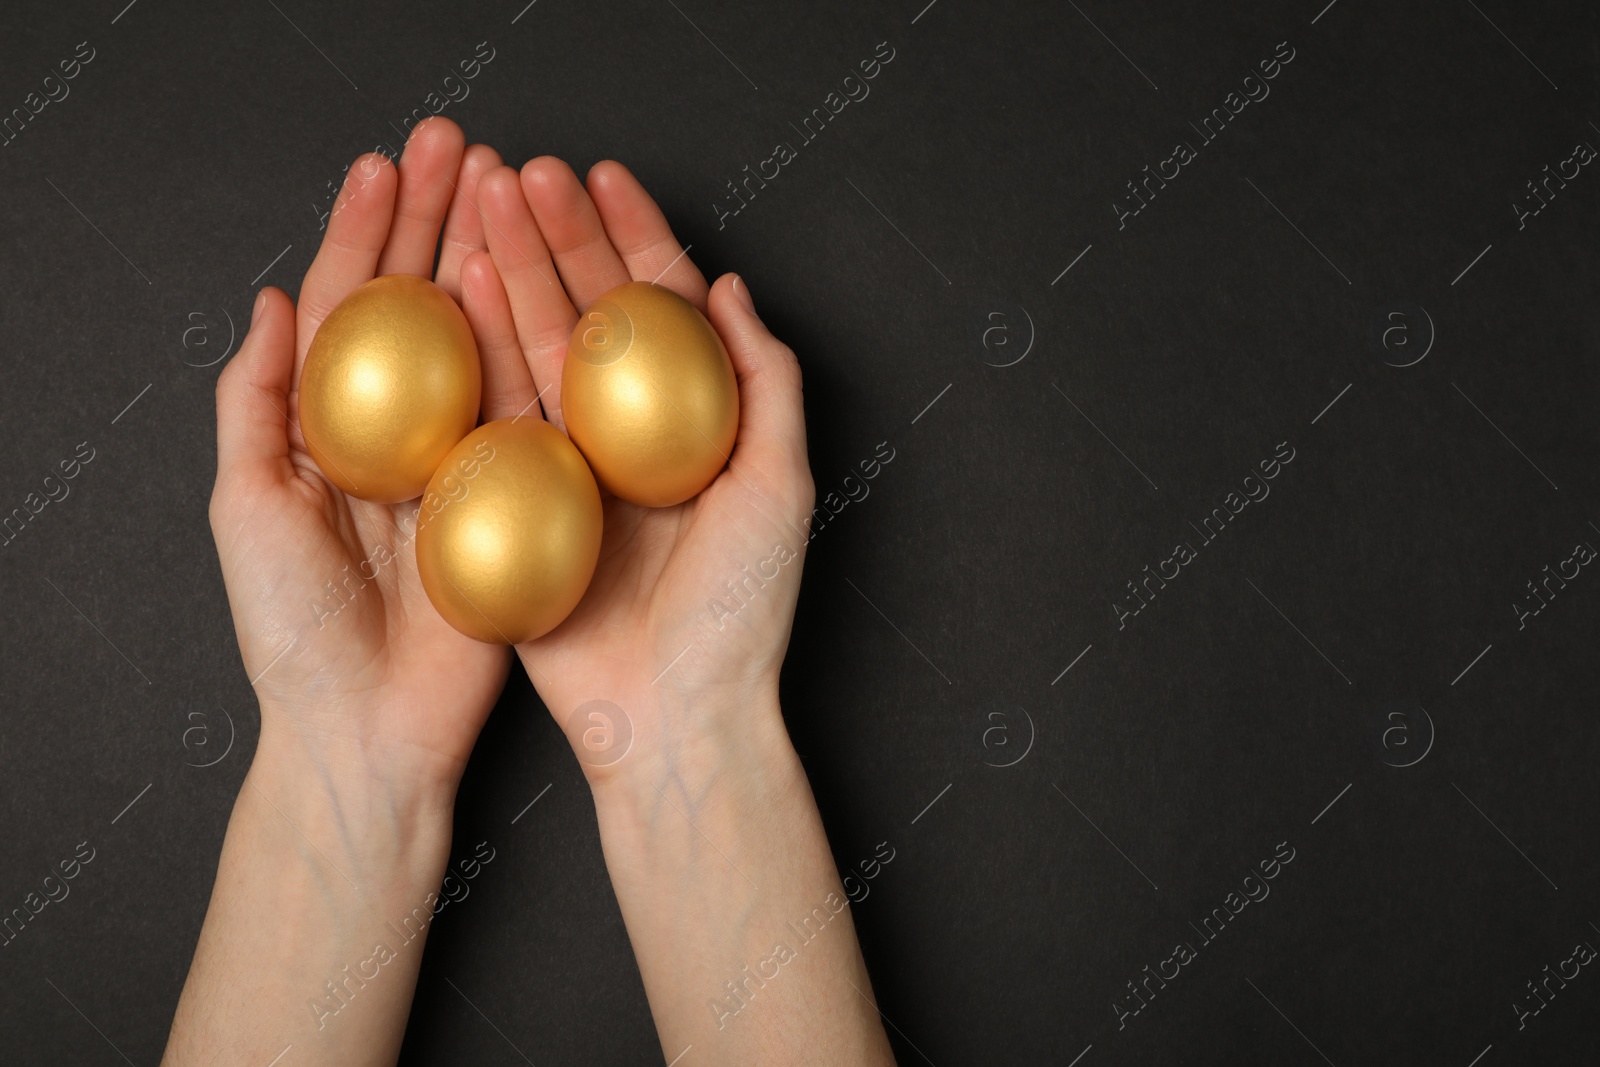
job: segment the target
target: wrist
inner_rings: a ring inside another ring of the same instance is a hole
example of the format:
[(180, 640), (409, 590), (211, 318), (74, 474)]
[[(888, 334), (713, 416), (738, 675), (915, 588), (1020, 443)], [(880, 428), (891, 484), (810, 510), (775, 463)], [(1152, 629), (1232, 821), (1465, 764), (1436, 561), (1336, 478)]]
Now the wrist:
[(439, 909), (451, 832), (448, 791), (394, 787), (399, 777), (371, 773), (366, 761), (335, 741), (308, 744), (292, 730), (299, 720), (264, 707), (262, 735), (232, 813), (200, 943), (178, 1012), (165, 1064), (266, 1061), (292, 1044), (297, 1063), (394, 1064), (428, 930)]
[(457, 775), (443, 772), (431, 762), (391, 744), (309, 733), (263, 707), (261, 736), (242, 790), (241, 802), (254, 802), (288, 825), (363, 890), (377, 890), (383, 881), (428, 883), (448, 859)]
[(612, 763), (593, 766), (580, 736), (572, 739), (589, 781), (602, 831), (645, 847), (663, 827), (663, 811), (669, 826), (683, 822), (666, 809), (673, 808), (700, 827), (747, 810), (771, 811), (775, 802), (803, 794), (809, 799), (809, 787), (787, 733), (774, 687), (769, 691), (709, 694), (666, 690), (658, 696), (659, 707), (639, 725), (626, 755)]
[(380, 727), (385, 719), (410, 720), (412, 708), (354, 708), (342, 705), (315, 716), (302, 708), (284, 707), (269, 701), (260, 702), (260, 734), (255, 758), (277, 773), (315, 772), (321, 785), (331, 790), (372, 789), (393, 793), (413, 808), (443, 809), (447, 818), (466, 762), (383, 732)]

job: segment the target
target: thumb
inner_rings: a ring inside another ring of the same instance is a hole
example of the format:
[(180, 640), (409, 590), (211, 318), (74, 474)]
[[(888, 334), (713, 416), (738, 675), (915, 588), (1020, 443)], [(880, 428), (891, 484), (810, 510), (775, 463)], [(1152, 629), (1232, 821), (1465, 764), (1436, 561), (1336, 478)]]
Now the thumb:
[(800, 367), (791, 349), (773, 336), (756, 313), (747, 283), (736, 274), (725, 274), (713, 285), (708, 302), (709, 317), (729, 352), (738, 383), (740, 402), (740, 421), (735, 452), (754, 458), (777, 454), (809, 477)]
[(291, 472), (288, 439), (288, 397), (294, 360), (295, 314), (293, 302), (280, 290), (269, 286), (260, 292), (253, 311), (251, 327), (241, 347), (219, 377), (216, 390), (218, 455), (216, 499), (227, 499), (231, 494), (282, 482)]

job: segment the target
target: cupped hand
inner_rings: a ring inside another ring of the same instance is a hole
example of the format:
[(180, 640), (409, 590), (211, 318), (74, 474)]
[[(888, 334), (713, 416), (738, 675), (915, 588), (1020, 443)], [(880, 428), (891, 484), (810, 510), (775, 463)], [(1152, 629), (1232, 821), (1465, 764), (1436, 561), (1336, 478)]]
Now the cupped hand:
[(248, 337), (217, 383), (218, 469), (209, 514), (246, 670), (262, 704), (262, 745), (274, 738), (302, 745), (338, 773), (361, 773), (452, 788), (506, 676), (507, 651), (458, 635), (432, 608), (418, 580), (413, 545), (417, 502), (388, 505), (348, 497), (324, 477), (307, 451), (298, 425), (296, 384), (308, 348), (320, 323), (351, 290), (377, 276), (399, 272), (431, 277), (460, 300), (461, 265), (486, 247), (476, 201), (478, 180), (501, 161), (482, 144), (465, 149), (460, 129), (437, 117), (417, 125), (397, 165), (378, 153), (361, 157), (351, 166), (317, 255), (302, 284), (298, 308), (279, 289), (265, 289), (257, 300)]
[(606, 496), (602, 548), (591, 586), (573, 614), (551, 633), (516, 648), (541, 696), (570, 738), (592, 781), (632, 775), (640, 767), (656, 782), (679, 774), (684, 760), (709, 749), (725, 755), (729, 739), (782, 723), (754, 722), (761, 709), (775, 709), (778, 673), (787, 647), (815, 493), (807, 459), (799, 367), (792, 352), (770, 334), (756, 314), (747, 285), (728, 274), (709, 287), (673, 234), (658, 206), (628, 170), (614, 161), (597, 164), (584, 185), (562, 161), (544, 156), (516, 170), (497, 166), (481, 178), (477, 190), (488, 253), (467, 254), (460, 270), (466, 309), (482, 352), (485, 374), (484, 419), (539, 414), (561, 428), (561, 372), (570, 334), (581, 313), (609, 289), (632, 280), (653, 281), (673, 289), (706, 314), (730, 353), (739, 386), (741, 426), (727, 465), (708, 489), (681, 505), (651, 509)]

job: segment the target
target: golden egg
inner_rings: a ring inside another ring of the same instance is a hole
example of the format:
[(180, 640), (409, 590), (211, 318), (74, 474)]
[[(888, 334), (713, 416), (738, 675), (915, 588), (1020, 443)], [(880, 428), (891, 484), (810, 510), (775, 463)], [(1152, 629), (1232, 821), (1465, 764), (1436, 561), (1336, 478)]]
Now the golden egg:
[(444, 457), (477, 424), (481, 391), (481, 368), (473, 335), (462, 311), (445, 291), (422, 277), (400, 274), (379, 277), (356, 288), (324, 319), (307, 352), (299, 382), (299, 421), (309, 452), (328, 479), (349, 495), (372, 501), (397, 502), (418, 497)]
[(459, 631), (481, 641), (505, 644), (530, 640), (551, 631), (564, 620), (583, 597), (598, 561), (602, 531), (602, 504), (595, 480), (579, 451), (562, 432), (537, 417), (516, 416), (481, 425), (450, 450), (428, 484), (420, 505), (415, 540), (418, 571), (424, 588), (439, 614)]
[(571, 335), (562, 378), (562, 409), (569, 434), (589, 463), (599, 483), (615, 495), (637, 504), (659, 508), (688, 500), (711, 483), (727, 462), (737, 434), (739, 411), (737, 383), (731, 361), (715, 330), (693, 305), (669, 289), (647, 282), (631, 282), (613, 289), (596, 301), (580, 318)]

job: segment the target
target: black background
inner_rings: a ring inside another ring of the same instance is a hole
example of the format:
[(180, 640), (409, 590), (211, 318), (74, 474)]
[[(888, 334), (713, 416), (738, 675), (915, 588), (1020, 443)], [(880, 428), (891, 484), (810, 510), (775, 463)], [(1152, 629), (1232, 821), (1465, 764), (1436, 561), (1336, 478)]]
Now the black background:
[[(854, 915), (901, 1063), (1537, 1063), (1593, 1060), (1600, 976), (1587, 969), (1519, 1029), (1527, 982), (1600, 937), (1595, 844), (1598, 576), (1589, 567), (1518, 628), (1527, 582), (1600, 538), (1595, 421), (1600, 167), (1587, 166), (1519, 229), (1525, 185), (1600, 136), (1600, 19), (1593, 4), (1325, 2), (740, 4), (717, 0), (212, 5), (100, 2), (6, 6), (0, 112), (8, 113), (84, 40), (95, 57), (1, 154), (0, 514), (20, 505), (81, 441), (96, 457), (0, 554), (1, 911), (9, 912), (85, 839), (97, 852), (63, 899), (0, 950), (0, 1059), (14, 1063), (155, 1063), (197, 938), (226, 821), (258, 726), (205, 520), (214, 467), (213, 381), (260, 284), (297, 289), (343, 169), (359, 151), (402, 144), (396, 125), (484, 40), (496, 56), (445, 114), (514, 163), (553, 152), (582, 170), (608, 156), (633, 166), (708, 276), (737, 268), (770, 325), (800, 353), (819, 497), (887, 441), (896, 457), (813, 541), (785, 683), (785, 711), (842, 868), (895, 848)], [(519, 671), (491, 719), (461, 792), (455, 852), (487, 839), (498, 854), (431, 934), (402, 1062), (539, 1063), (649, 1063), (659, 1054), (642, 988), (601, 859), (591, 801), (568, 747)], [(726, 190), (885, 40), (895, 58), (746, 208), (717, 224)], [(1211, 945), (1191, 929), (1283, 841), (1296, 857)], [(1284, 441), (1296, 457), (1211, 545), (1191, 530)], [(1282, 42), (1295, 56), (1211, 145), (1190, 130)], [(1121, 229), (1113, 205), (1181, 139), (1199, 156)], [(1199, 555), (1124, 627), (1114, 606), (1182, 540)], [(1183, 939), (1199, 954), (1136, 1016), (1127, 986)]]

